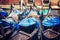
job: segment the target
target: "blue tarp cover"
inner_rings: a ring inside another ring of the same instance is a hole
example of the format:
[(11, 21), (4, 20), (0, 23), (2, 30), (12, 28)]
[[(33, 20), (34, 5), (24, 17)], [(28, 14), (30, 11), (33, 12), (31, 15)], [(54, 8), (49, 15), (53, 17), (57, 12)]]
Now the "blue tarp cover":
[(18, 24), (19, 23), (17, 23), (11, 18), (5, 20), (7, 21), (7, 22), (11, 24), (11, 28), (14, 28), (15, 26), (16, 30), (17, 30), (21, 29), (20, 28)]
[(21, 21), (20, 21), (19, 25), (22, 26), (27, 27), (35, 24), (37, 28), (39, 24), (38, 22), (39, 21), (34, 18), (26, 18), (24, 19)]
[(7, 17), (8, 15), (9, 14), (5, 11), (3, 9), (0, 13), (0, 17)]
[(57, 25), (60, 25), (60, 18), (58, 17), (46, 17), (43, 21), (42, 23), (44, 25), (42, 26), (53, 27)]
[(30, 11), (27, 9), (26, 11), (26, 15), (28, 15)]
[(43, 11), (43, 15), (47, 15), (48, 14), (48, 10), (44, 9), (46, 10), (40, 10), (39, 13), (41, 15)]
[(9, 26), (10, 24), (8, 22), (1, 20), (0, 21), (0, 25), (1, 23), (3, 27)]
[(18, 24), (19, 23), (17, 23), (11, 18), (7, 19), (4, 19), (0, 20), (0, 24), (1, 23), (3, 27), (8, 27), (9, 25), (11, 29), (14, 28), (16, 28), (16, 30), (19, 30), (20, 28)]

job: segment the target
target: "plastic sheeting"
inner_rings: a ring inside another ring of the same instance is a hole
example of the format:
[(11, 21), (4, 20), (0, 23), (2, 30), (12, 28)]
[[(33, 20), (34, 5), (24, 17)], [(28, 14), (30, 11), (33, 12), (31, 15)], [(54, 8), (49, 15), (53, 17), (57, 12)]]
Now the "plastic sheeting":
[(7, 17), (8, 15), (8, 13), (6, 11), (2, 10), (0, 12), (0, 17)]
[(20, 28), (18, 24), (19, 23), (17, 23), (11, 18), (7, 19), (4, 19), (0, 20), (1, 23), (3, 27), (8, 27), (9, 25), (11, 29), (16, 28), (16, 30), (19, 30)]
[(35, 25), (36, 29), (39, 25), (38, 19), (37, 21), (35, 18), (26, 18), (24, 19), (23, 20), (19, 22), (19, 25), (24, 27), (28, 27), (32, 25)]
[(5, 22), (7, 21), (0, 20), (0, 26), (2, 24), (3, 27), (9, 26), (9, 23)]
[(60, 18), (58, 17), (46, 17), (43, 21), (42, 23), (44, 25), (42, 26), (53, 27), (57, 25), (60, 25)]
[(26, 15), (28, 15), (30, 11), (30, 10), (27, 9), (26, 11)]
[(12, 28), (14, 28), (15, 26), (16, 30), (17, 30), (21, 29), (20, 28), (18, 24), (19, 23), (17, 23), (11, 18), (5, 20), (9, 23), (10, 23)]
[(43, 11), (43, 16), (44, 15), (47, 15), (48, 14), (48, 10), (44, 9), (46, 10), (41, 10), (39, 11), (39, 15), (41, 15)]

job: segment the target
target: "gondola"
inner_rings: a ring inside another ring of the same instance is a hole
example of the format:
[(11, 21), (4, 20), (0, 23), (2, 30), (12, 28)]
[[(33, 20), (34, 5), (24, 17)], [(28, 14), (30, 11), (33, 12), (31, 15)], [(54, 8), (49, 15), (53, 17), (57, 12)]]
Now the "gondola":
[[(19, 21), (20, 31), (19, 31), (19, 34), (14, 37), (13, 40), (17, 40), (17, 38), (24, 40), (25, 39), (25, 40), (33, 40), (35, 38), (35, 40), (38, 40), (39, 39), (34, 37), (34, 38), (32, 38), (34, 35), (38, 35), (37, 33), (38, 33), (38, 29), (39, 29), (39, 20), (36, 19), (35, 17), (33, 17), (33, 14), (32, 17), (31, 16), (30, 13), (35, 13), (33, 10), (32, 10), (29, 12), (29, 15), (25, 18), (20, 21)], [(38, 36), (35, 36), (38, 37)], [(38, 13), (36, 12), (36, 13)], [(20, 38), (19, 37), (20, 37)], [(24, 38), (23, 38), (24, 37)]]
[(37, 33), (39, 26), (39, 25), (38, 21), (34, 18), (26, 18), (24, 19), (19, 23), (20, 27), (20, 31), (21, 29), (20, 33), (29, 37), (28, 39), (32, 37)]
[[(1, 8), (0, 15), (0, 33), (1, 31), (0, 36), (0, 40), (8, 40), (14, 36), (15, 35), (17, 35), (13, 33), (15, 32), (17, 33), (17, 30), (19, 26), (14, 20), (15, 19), (10, 18), (6, 18), (8, 17), (8, 13), (2, 9)], [(13, 36), (13, 34), (14, 34), (14, 35)]]
[(50, 12), (52, 14), (53, 13), (53, 15), (49, 15), (46, 17), (44, 19), (42, 23), (43, 33), (42, 39), (45, 40), (60, 40), (59, 38), (60, 36), (59, 37), (60, 33), (60, 30), (59, 32), (60, 28), (60, 18), (58, 16), (54, 15), (54, 13), (57, 13), (50, 10), (49, 14)]

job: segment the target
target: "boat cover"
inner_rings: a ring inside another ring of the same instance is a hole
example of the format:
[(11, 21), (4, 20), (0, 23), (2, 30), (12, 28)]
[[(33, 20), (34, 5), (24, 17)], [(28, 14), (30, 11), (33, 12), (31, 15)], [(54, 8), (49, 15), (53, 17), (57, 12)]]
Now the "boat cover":
[(39, 13), (41, 15), (43, 11), (43, 15), (47, 15), (48, 14), (48, 10), (44, 9), (46, 10), (40, 10)]
[(26, 15), (28, 15), (30, 11), (27, 9), (26, 11)]
[(11, 18), (7, 19), (1, 19), (0, 22), (1, 23), (3, 27), (8, 27), (9, 26), (12, 30), (12, 28), (16, 28), (16, 30), (19, 30), (19, 26), (18, 23), (17, 23)]
[(37, 20), (34, 18), (27, 18), (23, 19), (23, 20), (19, 22), (19, 25), (24, 27), (28, 27), (35, 24), (36, 28), (40, 25), (39, 24), (38, 20)]
[(53, 27), (57, 25), (60, 25), (60, 18), (58, 17), (46, 17), (43, 21), (43, 23), (42, 21), (43, 26), (49, 27)]
[(8, 16), (8, 12), (7, 12), (3, 10), (1, 11), (0, 12), (0, 17), (7, 17)]

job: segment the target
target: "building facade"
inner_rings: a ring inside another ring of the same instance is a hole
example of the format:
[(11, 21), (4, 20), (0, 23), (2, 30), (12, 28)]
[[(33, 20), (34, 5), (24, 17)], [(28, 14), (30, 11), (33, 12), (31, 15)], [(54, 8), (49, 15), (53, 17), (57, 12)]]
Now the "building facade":
[[(0, 0), (0, 5), (8, 5), (12, 3), (16, 4), (14, 5), (19, 5), (19, 0)], [(41, 6), (42, 4), (42, 0), (35, 0), (34, 1), (37, 6)], [(57, 0), (50, 0), (50, 1), (52, 5), (53, 6), (54, 6), (58, 5), (58, 1), (60, 0), (55, 1)], [(33, 0), (23, 0), (24, 4), (25, 3), (28, 1), (28, 2), (32, 2)], [(22, 0), (20, 0), (20, 1), (21, 1)]]

